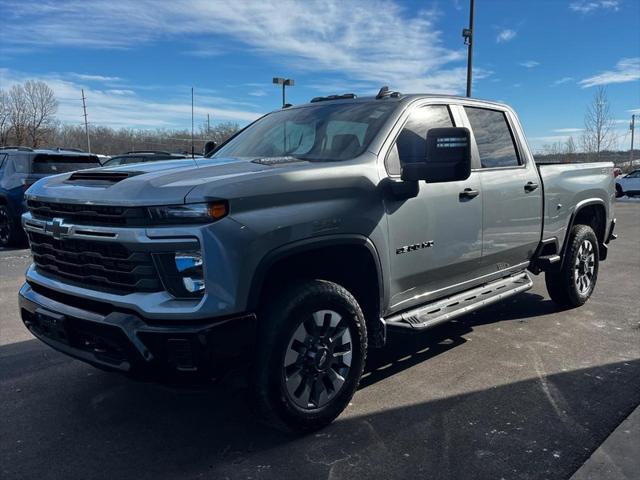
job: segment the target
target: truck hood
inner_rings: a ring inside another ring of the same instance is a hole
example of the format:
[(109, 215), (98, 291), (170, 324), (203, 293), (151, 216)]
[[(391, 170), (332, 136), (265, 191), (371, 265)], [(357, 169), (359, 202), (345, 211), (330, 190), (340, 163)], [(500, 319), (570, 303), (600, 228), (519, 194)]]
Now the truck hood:
[(27, 198), (36, 200), (69, 203), (98, 204), (136, 206), (179, 204), (184, 203), (188, 194), (195, 187), (204, 183), (236, 183), (247, 177), (258, 176), (284, 168), (296, 168), (296, 166), (308, 165), (308, 162), (295, 161), (262, 163), (258, 160), (230, 158), (197, 158), (171, 161), (149, 162), (122, 166), (93, 169), (47, 177), (35, 183), (26, 193)]

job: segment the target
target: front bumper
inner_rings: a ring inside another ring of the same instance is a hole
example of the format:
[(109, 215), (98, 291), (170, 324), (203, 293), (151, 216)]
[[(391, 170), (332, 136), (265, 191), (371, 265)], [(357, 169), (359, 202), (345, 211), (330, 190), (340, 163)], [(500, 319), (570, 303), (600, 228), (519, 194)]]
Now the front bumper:
[(162, 323), (151, 322), (134, 312), (114, 309), (107, 303), (85, 300), (65, 294), (34, 284), (25, 283), (19, 292), (19, 304), (23, 322), (33, 335), (53, 348), (73, 357), (102, 368), (124, 372), (137, 376), (163, 378), (172, 374), (214, 376), (228, 368), (230, 362), (241, 360), (247, 353), (255, 338), (255, 315), (249, 314), (206, 321)]

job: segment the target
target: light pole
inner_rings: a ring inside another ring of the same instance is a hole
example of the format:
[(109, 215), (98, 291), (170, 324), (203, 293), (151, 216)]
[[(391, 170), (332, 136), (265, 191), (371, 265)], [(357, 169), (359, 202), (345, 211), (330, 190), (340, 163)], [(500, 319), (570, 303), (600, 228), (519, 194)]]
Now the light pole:
[(633, 162), (634, 158), (633, 159), (634, 144), (635, 122), (635, 114), (633, 114), (632, 117), (630, 125), (631, 135), (631, 145), (629, 157), (630, 170), (633, 166)]
[(286, 86), (294, 86), (295, 84), (294, 80), (292, 79), (287, 79), (280, 77), (273, 77), (273, 84), (283, 85), (282, 86), (282, 106), (284, 107), (286, 104), (286, 97), (285, 92)]
[(474, 18), (474, 0), (470, 0), (470, 10), (469, 27), (464, 29), (463, 30), (462, 35), (468, 48), (467, 76), (466, 95), (467, 97), (471, 97), (472, 83), (472, 72), (473, 50), (473, 40)]

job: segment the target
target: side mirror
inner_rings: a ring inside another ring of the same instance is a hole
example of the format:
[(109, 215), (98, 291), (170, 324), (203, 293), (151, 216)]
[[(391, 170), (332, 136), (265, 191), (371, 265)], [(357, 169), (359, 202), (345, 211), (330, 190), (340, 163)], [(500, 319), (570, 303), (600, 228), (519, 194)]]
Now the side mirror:
[(215, 150), (217, 146), (216, 142), (212, 141), (208, 141), (205, 143), (203, 155), (204, 154), (206, 156)]
[(450, 182), (464, 180), (468, 178), (471, 172), (470, 133), (467, 128), (435, 128), (429, 130), (427, 134), (425, 158), (423, 162), (405, 164), (402, 168), (401, 178), (405, 181), (415, 181), (424, 180), (428, 183)]

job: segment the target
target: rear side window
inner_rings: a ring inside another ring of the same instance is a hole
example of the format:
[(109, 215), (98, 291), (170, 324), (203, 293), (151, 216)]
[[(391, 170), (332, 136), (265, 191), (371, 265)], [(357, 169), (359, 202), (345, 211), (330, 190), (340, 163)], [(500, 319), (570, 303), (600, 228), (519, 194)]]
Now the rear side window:
[(15, 156), (12, 160), (13, 165), (13, 169), (15, 173), (30, 173), (30, 167), (29, 169), (30, 164), (29, 159), (26, 155), (21, 154)]
[(93, 155), (69, 155), (47, 154), (39, 154), (34, 157), (32, 173), (51, 174), (63, 173), (82, 169), (99, 167), (101, 166), (97, 157)]
[(400, 175), (402, 165), (409, 163), (424, 162), (426, 153), (426, 139), (428, 130), (435, 128), (439, 128), (454, 127), (449, 110), (446, 105), (433, 105), (418, 108), (413, 111), (410, 116), (385, 160), (385, 165), (389, 174), (394, 175)]
[(517, 166), (521, 164), (514, 142), (513, 136), (510, 129), (504, 112), (474, 107), (464, 107), (466, 113), (472, 128), (478, 149), (482, 168), (511, 167)]

